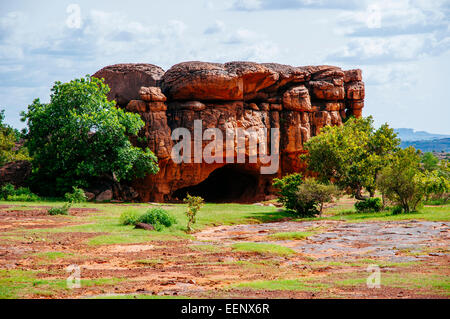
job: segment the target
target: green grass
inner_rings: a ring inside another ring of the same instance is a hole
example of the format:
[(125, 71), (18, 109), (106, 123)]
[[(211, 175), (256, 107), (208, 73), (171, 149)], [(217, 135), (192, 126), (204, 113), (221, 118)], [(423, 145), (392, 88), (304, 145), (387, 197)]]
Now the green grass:
[(50, 251), (48, 252), (41, 252), (35, 253), (31, 256), (35, 256), (38, 258), (43, 260), (47, 262), (53, 262), (59, 259), (64, 259), (69, 258), (74, 256), (74, 254), (73, 253), (69, 253), (56, 251)]
[[(381, 286), (411, 289), (425, 289), (450, 295), (450, 279), (447, 275), (420, 273), (385, 273), (381, 272), (380, 283)], [(335, 281), (336, 285), (341, 286), (357, 286), (366, 285), (367, 278), (367, 274), (354, 273), (348, 275), (349, 278)]]
[(264, 243), (254, 243), (248, 242), (250, 243), (237, 243), (232, 245), (233, 251), (242, 252), (253, 252), (263, 254), (271, 254), (285, 256), (295, 254), (295, 251), (289, 248), (280, 245)]
[(282, 232), (278, 233), (270, 234), (268, 237), (279, 240), (301, 240), (306, 239), (311, 236), (315, 234), (314, 232)]
[[(71, 291), (67, 286), (67, 279), (43, 279), (36, 276), (40, 273), (37, 271), (29, 271), (13, 269), (14, 270), (8, 270), (0, 269), (0, 299), (20, 298), (44, 296), (45, 297), (50, 297), (62, 291)], [(106, 286), (115, 284), (124, 280), (123, 278), (100, 278), (92, 280), (86, 279), (80, 279), (81, 287)]]
[(303, 279), (284, 279), (282, 280), (266, 280), (256, 281), (241, 283), (234, 285), (230, 286), (230, 288), (248, 288), (257, 290), (282, 291), (286, 290), (293, 291), (303, 291), (314, 292), (323, 290), (329, 288), (329, 285), (321, 283), (316, 283), (309, 280)]
[(124, 295), (111, 295), (97, 296), (89, 298), (90, 299), (187, 299), (190, 297), (182, 296), (161, 296), (157, 295), (141, 294), (126, 294)]
[[(123, 211), (131, 209), (129, 204), (110, 204), (82, 203), (76, 204), (72, 208), (95, 208), (100, 211), (91, 213), (86, 216), (69, 216), (64, 218), (70, 218), (80, 224), (76, 225), (61, 227), (37, 229), (24, 229), (23, 232), (27, 233), (43, 233), (48, 232), (52, 233), (73, 232), (99, 233), (97, 237), (92, 238), (87, 241), (91, 245), (117, 244), (120, 243), (139, 243), (156, 240), (164, 241), (168, 240), (191, 239), (191, 235), (186, 234), (187, 219), (185, 215), (186, 205), (182, 204), (161, 205), (137, 204), (133, 204), (133, 208), (142, 214), (150, 208), (159, 207), (164, 207), (177, 219), (178, 223), (160, 232), (136, 229), (132, 226), (125, 226), (121, 225), (119, 219)], [(200, 230), (213, 225), (247, 224), (272, 221), (278, 220), (287, 216), (285, 212), (278, 212), (276, 207), (267, 207), (252, 205), (230, 204), (206, 204), (200, 211), (197, 216), (197, 222), (194, 226), (195, 229)], [(14, 205), (20, 205), (20, 207), (28, 207), (40, 205), (51, 206), (57, 206), (62, 204), (62, 202), (54, 202), (14, 203)], [(5, 205), (9, 202), (3, 202)]]
[(432, 221), (450, 221), (450, 204), (446, 204), (448, 205), (429, 207), (424, 207), (418, 212), (414, 212), (406, 214), (405, 213), (394, 215), (389, 211), (384, 211), (376, 213), (358, 213), (352, 210), (342, 211), (335, 211), (324, 217), (322, 219), (342, 220), (347, 221), (355, 222), (378, 221), (385, 221), (408, 220), (412, 219)]
[(142, 259), (140, 260), (136, 260), (135, 263), (138, 264), (148, 266), (154, 266), (165, 263), (162, 260), (158, 259)]
[(224, 252), (224, 248), (223, 246), (215, 245), (210, 245), (204, 244), (206, 245), (193, 245), (189, 246), (190, 249), (196, 251), (212, 253)]

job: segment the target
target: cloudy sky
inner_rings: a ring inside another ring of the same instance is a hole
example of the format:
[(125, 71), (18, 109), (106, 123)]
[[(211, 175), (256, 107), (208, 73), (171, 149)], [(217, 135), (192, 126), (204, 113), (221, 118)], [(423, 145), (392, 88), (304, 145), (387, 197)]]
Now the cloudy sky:
[(261, 62), (275, 62), (297, 66), (323, 64), (339, 65), (343, 68), (361, 68), (366, 85), (366, 100), (365, 115), (373, 115), (378, 125), (387, 121), (393, 127), (407, 127), (437, 133), (450, 134), (450, 78), (450, 0), (393, 0), (389, 1), (341, 0), (233, 0), (226, 1), (192, 0), (139, 1), (83, 0), (58, 1), (48, 0), (8, 1), (0, 0), (0, 109), (6, 109), (7, 122), (16, 127), (23, 127), (19, 114), (36, 97), (48, 102), (50, 88), (55, 80), (66, 81), (89, 74), (107, 65), (128, 62), (152, 63), (167, 69), (172, 65), (183, 61), (196, 60), (219, 62), (238, 60)]

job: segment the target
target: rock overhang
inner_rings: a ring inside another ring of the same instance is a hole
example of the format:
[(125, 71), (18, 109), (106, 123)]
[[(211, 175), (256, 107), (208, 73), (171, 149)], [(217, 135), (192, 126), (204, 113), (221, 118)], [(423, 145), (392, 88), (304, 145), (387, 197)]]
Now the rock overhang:
[[(364, 84), (361, 70), (357, 69), (345, 71), (338, 67), (326, 65), (298, 67), (274, 63), (237, 62), (215, 63), (193, 61), (176, 64), (165, 72), (153, 64), (123, 64), (103, 68), (93, 76), (104, 79), (111, 88), (110, 99), (115, 99), (118, 106), (140, 114), (146, 124), (137, 138), (131, 140), (138, 146), (150, 148), (159, 158), (160, 172), (132, 183), (143, 201), (154, 200), (159, 201), (172, 200), (177, 190), (197, 185), (205, 181), (212, 172), (227, 165), (227, 163), (174, 163), (170, 156), (174, 143), (170, 135), (176, 128), (183, 127), (193, 133), (195, 119), (203, 122), (203, 129), (217, 128), (223, 131), (230, 128), (259, 129), (277, 128), (280, 132), (280, 165), (277, 172), (268, 176), (261, 175), (253, 187), (255, 192), (248, 192), (236, 200), (252, 201), (262, 199), (272, 193), (271, 180), (275, 177), (304, 169), (304, 165), (298, 157), (303, 151), (303, 143), (320, 132), (321, 128), (327, 125), (341, 125), (344, 119), (350, 115), (361, 116), (364, 105)], [(252, 164), (244, 163), (239, 165), (239, 172), (253, 174), (261, 163)]]

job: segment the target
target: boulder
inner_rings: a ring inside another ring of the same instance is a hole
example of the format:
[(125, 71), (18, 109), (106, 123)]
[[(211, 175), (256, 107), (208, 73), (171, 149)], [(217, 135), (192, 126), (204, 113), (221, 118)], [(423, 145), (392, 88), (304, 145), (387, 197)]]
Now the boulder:
[(141, 100), (149, 102), (165, 102), (167, 99), (165, 95), (164, 95), (159, 87), (142, 87), (139, 91), (139, 95)]
[(309, 92), (307, 88), (303, 85), (299, 85), (291, 88), (284, 93), (283, 98), (283, 105), (284, 109), (288, 110), (297, 111), (311, 111), (311, 102)]
[(104, 78), (105, 82), (111, 89), (108, 95), (108, 100), (115, 100), (117, 104), (123, 107), (127, 105), (132, 100), (136, 100), (140, 99), (139, 91), (142, 86), (149, 87), (158, 86), (164, 73), (163, 69), (152, 64), (118, 64), (106, 67), (96, 72), (92, 77), (100, 78)]
[(8, 183), (12, 184), (17, 187), (26, 186), (26, 182), (28, 178), (29, 178), (31, 174), (32, 168), (31, 162), (24, 160), (12, 162), (6, 164), (0, 168), (0, 186)]
[(97, 195), (95, 199), (96, 202), (102, 202), (109, 201), (113, 199), (113, 193), (111, 189), (107, 189), (109, 190), (106, 190)]

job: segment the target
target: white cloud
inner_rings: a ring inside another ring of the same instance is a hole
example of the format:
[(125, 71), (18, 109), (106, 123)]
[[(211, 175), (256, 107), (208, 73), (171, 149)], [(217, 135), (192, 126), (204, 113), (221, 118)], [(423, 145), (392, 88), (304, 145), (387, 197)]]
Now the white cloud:
[(225, 31), (225, 26), (224, 22), (220, 21), (221, 20), (216, 20), (213, 24), (209, 26), (204, 30), (204, 34), (213, 34), (220, 33)]

